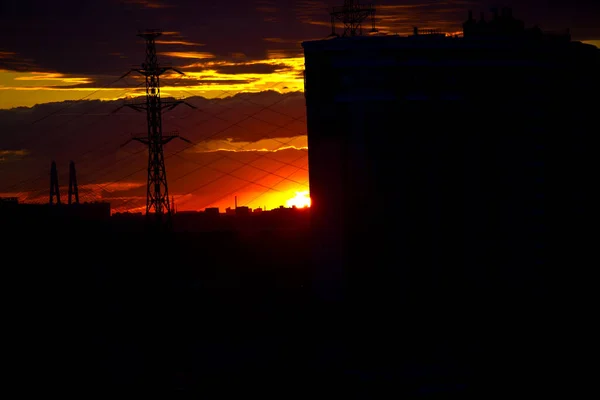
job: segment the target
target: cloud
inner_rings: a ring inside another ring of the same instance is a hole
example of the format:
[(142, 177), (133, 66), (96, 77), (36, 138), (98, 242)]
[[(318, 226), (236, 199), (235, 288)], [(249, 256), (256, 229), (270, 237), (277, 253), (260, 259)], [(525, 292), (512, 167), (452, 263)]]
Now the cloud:
[(193, 46), (205, 46), (206, 44), (181, 40), (156, 40), (155, 42), (156, 44), (167, 45), (174, 45)]
[(213, 140), (201, 142), (193, 147), (188, 151), (193, 152), (203, 153), (218, 152), (276, 152), (290, 149), (301, 150), (307, 150), (307, 137), (304, 135), (300, 136), (292, 137), (282, 139), (264, 138), (251, 142), (247, 141), (245, 142), (235, 141), (230, 138), (223, 140)]
[(226, 85), (243, 84), (247, 84), (252, 82), (256, 80), (250, 79), (199, 79), (197, 80), (196, 81), (196, 86), (201, 85)]
[(253, 63), (251, 64), (238, 64), (226, 65), (220, 66), (215, 69), (218, 73), (225, 74), (270, 74), (282, 71), (287, 71), (292, 69), (292, 67), (283, 63), (276, 64), (258, 63)]
[(67, 86), (74, 84), (88, 84), (92, 83), (91, 79), (87, 77), (82, 77), (70, 76), (63, 74), (59, 73), (43, 72), (36, 72), (34, 71), (28, 74), (23, 74), (13, 77), (14, 81), (32, 81), (38, 84), (41, 82), (58, 82), (63, 83)]
[(215, 58), (214, 54), (206, 52), (181, 51), (177, 52), (161, 52), (157, 53), (164, 56), (176, 58), (203, 59), (208, 59)]
[(123, 0), (124, 2), (125, 3), (139, 5), (146, 8), (153, 9), (160, 9), (174, 7), (174, 5), (170, 4), (166, 4), (162, 2), (157, 1), (145, 0)]
[(79, 190), (95, 190), (99, 187), (103, 187), (110, 188), (107, 192), (113, 193), (125, 191), (142, 187), (145, 184), (142, 182), (99, 182), (101, 183), (79, 185)]
[(287, 39), (272, 37), (270, 38), (263, 38), (264, 41), (272, 43), (280, 43), (295, 44), (295, 45), (299, 44), (304, 40)]
[[(170, 70), (161, 75), (161, 90), (163, 95), (181, 98), (197, 95), (208, 97), (220, 96), (225, 92), (239, 92), (243, 91), (256, 92), (271, 90), (286, 92), (303, 90), (303, 79), (304, 61), (302, 57), (279, 59), (275, 58), (256, 61), (251, 61), (244, 59), (219, 60), (213, 59), (181, 59), (188, 63), (180, 67), (185, 76)], [(69, 100), (88, 99), (112, 100), (127, 97), (135, 97), (145, 94), (144, 76), (134, 72), (121, 79), (117, 76), (103, 75), (79, 75), (37, 71), (21, 72), (0, 70), (0, 109), (22, 106), (31, 106), (39, 103)]]
[(276, 7), (276, 2), (272, 1), (264, 1), (258, 0), (260, 1), (256, 1), (257, 5), (255, 9), (258, 13), (264, 14), (262, 18), (263, 21), (272, 23), (279, 22), (279, 20), (275, 14), (276, 14), (280, 11), (278, 7)]
[(268, 59), (275, 60), (289, 58), (299, 58), (303, 57), (303, 49), (267, 49), (267, 55)]
[(3, 163), (8, 163), (13, 161), (17, 161), (22, 159), (29, 154), (29, 151), (24, 149), (14, 150), (4, 150), (0, 149), (0, 164)]
[[(74, 0), (55, 2), (33, 0), (24, 2), (13, 2), (0, 13), (0, 24), (5, 33), (0, 50), (0, 68), (18, 71), (46, 71), (77, 76), (119, 75), (133, 65), (139, 65), (145, 57), (143, 43), (136, 35), (138, 30), (151, 27), (162, 28), (165, 35), (158, 40), (158, 51), (171, 52), (193, 50), (195, 46), (203, 44), (201, 53), (195, 55), (186, 51), (186, 58), (181, 58), (182, 54), (170, 58), (176, 62), (193, 60), (202, 61), (209, 53), (216, 60), (231, 61), (234, 53), (243, 53), (246, 61), (258, 61), (275, 57), (293, 57), (303, 53), (298, 42), (327, 36), (330, 32), (328, 10), (334, 5), (341, 5), (343, 1), (318, 1), (312, 0), (288, 2), (232, 0), (211, 3), (209, 8), (202, 2), (187, 0), (144, 0), (87, 2), (84, 7)], [(459, 30), (469, 8), (476, 12), (489, 10), (492, 1), (447, 0), (443, 1), (417, 1), (380, 0), (375, 2), (377, 6), (376, 23), (384, 31), (403, 34), (411, 31), (413, 26), (438, 28), (451, 33)], [(568, 2), (564, 0), (554, 1), (551, 8), (546, 7), (541, 0), (530, 0), (515, 7), (515, 14), (523, 18), (528, 25), (539, 24), (542, 29), (554, 30), (571, 27), (575, 39), (596, 40), (600, 39), (600, 27), (595, 18), (600, 3), (590, 1)], [(44, 39), (45, 46), (39, 46), (40, 38)], [(262, 23), (266, 17), (271, 23)]]
[(34, 70), (38, 68), (33, 59), (20, 57), (17, 53), (8, 51), (0, 51), (0, 70), (7, 70), (21, 72), (30, 71)]

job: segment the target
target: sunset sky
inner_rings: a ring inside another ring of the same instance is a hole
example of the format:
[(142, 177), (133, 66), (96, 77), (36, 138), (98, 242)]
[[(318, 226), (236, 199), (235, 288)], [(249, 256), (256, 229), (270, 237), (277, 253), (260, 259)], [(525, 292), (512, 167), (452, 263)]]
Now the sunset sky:
[[(176, 131), (194, 143), (172, 142), (165, 149), (168, 180), (178, 211), (232, 206), (236, 195), (239, 205), (274, 208), (308, 190), (308, 172), (305, 111), (302, 74), (304, 66), (301, 41), (324, 38), (330, 33), (328, 7), (341, 5), (344, 1), (258, 0), (94, 0), (2, 0), (0, 8), (0, 196), (17, 196), (28, 202), (47, 202), (50, 161), (57, 160), (60, 187), (68, 185), (68, 161), (76, 161), (82, 201), (108, 200), (116, 211), (144, 209), (147, 155), (142, 144), (133, 143), (120, 147), (131, 135), (145, 132), (145, 116), (127, 109), (111, 114), (128, 98), (143, 94), (143, 81), (134, 74), (118, 81), (120, 75), (144, 61), (144, 46), (136, 31), (156, 27), (166, 32), (157, 42), (160, 61), (180, 68), (186, 76), (164, 75), (162, 97), (185, 98), (198, 109), (182, 107), (164, 115), (163, 131)], [(377, 26), (384, 32), (409, 34), (414, 26), (458, 32), (470, 8), (477, 15), (493, 6), (513, 6), (515, 16), (524, 20), (527, 26), (539, 25), (544, 31), (570, 28), (573, 38), (600, 46), (600, 2), (596, 0), (536, 0), (493, 2), (484, 0), (412, 1), (378, 1)]]

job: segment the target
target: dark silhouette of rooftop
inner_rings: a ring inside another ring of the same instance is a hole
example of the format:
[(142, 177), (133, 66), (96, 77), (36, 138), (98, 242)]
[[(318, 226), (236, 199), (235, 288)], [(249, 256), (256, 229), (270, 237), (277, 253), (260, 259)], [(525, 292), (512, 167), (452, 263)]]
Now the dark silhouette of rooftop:
[(463, 23), (463, 36), (466, 38), (489, 38), (507, 37), (522, 40), (558, 39), (568, 42), (572, 39), (568, 28), (561, 32), (544, 32), (537, 26), (526, 28), (524, 21), (514, 17), (512, 9), (508, 7), (503, 7), (500, 12), (497, 8), (492, 9), (492, 18), (487, 20), (483, 11), (479, 19), (474, 19), (472, 11), (469, 11), (468, 19)]

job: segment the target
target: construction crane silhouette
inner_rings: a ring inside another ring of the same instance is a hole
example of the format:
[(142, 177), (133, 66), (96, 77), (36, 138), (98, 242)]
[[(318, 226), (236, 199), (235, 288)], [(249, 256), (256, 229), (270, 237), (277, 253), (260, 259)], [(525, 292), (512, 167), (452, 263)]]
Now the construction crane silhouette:
[(145, 77), (146, 89), (146, 102), (141, 104), (125, 104), (117, 109), (128, 107), (140, 112), (146, 111), (147, 127), (147, 134), (131, 137), (123, 146), (132, 141), (138, 141), (148, 146), (148, 173), (147, 182), (146, 215), (149, 220), (152, 214), (157, 227), (170, 227), (172, 220), (172, 216), (164, 157), (163, 146), (175, 138), (191, 143), (190, 141), (180, 136), (176, 131), (165, 135), (162, 129), (162, 113), (173, 109), (180, 104), (184, 104), (192, 108), (196, 108), (182, 100), (162, 101), (160, 94), (160, 76), (170, 70), (184, 76), (184, 73), (170, 66), (158, 64), (155, 39), (162, 35), (162, 31), (155, 29), (138, 32), (137, 36), (142, 37), (146, 43), (146, 57), (145, 62), (141, 64), (141, 68), (133, 68), (121, 77), (121, 79), (132, 73), (137, 72)]
[(344, 29), (342, 36), (344, 37), (351, 36), (358, 36), (362, 35), (362, 24), (366, 19), (371, 18), (372, 25), (371, 32), (377, 32), (375, 24), (375, 6), (371, 3), (365, 5), (360, 4), (358, 0), (345, 0), (343, 6), (337, 7), (333, 7), (330, 13), (332, 32), (330, 36), (339, 36), (336, 32), (336, 21), (339, 21), (343, 23)]

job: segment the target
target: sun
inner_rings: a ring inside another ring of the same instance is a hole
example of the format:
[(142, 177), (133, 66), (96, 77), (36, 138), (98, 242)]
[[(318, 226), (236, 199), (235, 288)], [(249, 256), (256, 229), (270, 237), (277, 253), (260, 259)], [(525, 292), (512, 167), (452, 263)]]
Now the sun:
[(311, 205), (311, 200), (309, 196), (309, 191), (305, 191), (301, 192), (296, 192), (296, 196), (286, 201), (286, 207), (292, 207), (303, 208), (310, 207)]

